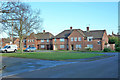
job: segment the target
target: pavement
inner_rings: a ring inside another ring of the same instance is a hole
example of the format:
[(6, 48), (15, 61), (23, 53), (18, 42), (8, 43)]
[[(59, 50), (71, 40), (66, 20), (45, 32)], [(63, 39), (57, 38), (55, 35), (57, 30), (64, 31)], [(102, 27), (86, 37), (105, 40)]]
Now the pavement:
[(115, 56), (107, 58), (97, 60), (88, 62), (82, 62), (78, 60), (74, 61), (75, 63), (66, 64), (53, 66), (54, 67), (49, 67), (42, 69), (35, 70), (22, 73), (21, 73), (14, 75), (5, 77), (8, 78), (117, 78), (118, 76), (118, 54), (116, 53), (111, 53), (115, 55)]

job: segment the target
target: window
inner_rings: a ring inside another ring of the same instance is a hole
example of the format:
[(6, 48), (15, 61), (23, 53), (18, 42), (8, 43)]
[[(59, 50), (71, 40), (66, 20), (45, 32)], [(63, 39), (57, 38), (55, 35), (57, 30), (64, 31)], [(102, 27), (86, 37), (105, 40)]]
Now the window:
[(26, 39), (24, 39), (23, 42), (26, 42)]
[(101, 43), (101, 41), (96, 42), (98, 43), (99, 46)]
[(31, 38), (30, 41), (31, 43)]
[(54, 40), (56, 43), (56, 38)]
[(87, 39), (88, 41), (92, 41), (93, 37), (88, 37)]
[(44, 42), (44, 40), (41, 40), (41, 42)]
[(80, 46), (76, 45), (76, 49), (77, 48)]
[(81, 48), (81, 45), (76, 45), (76, 48)]
[(34, 38), (33, 41), (34, 43)]
[(41, 48), (44, 48), (44, 45), (41, 45)]
[(93, 48), (93, 45), (86, 45), (88, 46), (86, 47)]
[(47, 39), (47, 42), (49, 42), (49, 39)]
[(81, 41), (81, 37), (80, 38), (79, 36), (78, 41)]
[(60, 48), (64, 48), (64, 45), (60, 45)]
[(61, 37), (60, 42), (64, 42), (64, 38), (62, 38)]
[(77, 41), (77, 37), (75, 37), (75, 41)]
[(71, 41), (73, 41), (73, 37), (71, 37)]

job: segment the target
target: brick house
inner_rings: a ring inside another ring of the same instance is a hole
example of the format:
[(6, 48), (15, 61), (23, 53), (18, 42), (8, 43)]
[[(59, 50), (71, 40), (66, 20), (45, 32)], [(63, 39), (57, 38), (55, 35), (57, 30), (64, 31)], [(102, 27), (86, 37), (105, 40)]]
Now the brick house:
[(42, 33), (36, 33), (38, 34), (33, 33), (29, 34), (31, 35), (29, 36), (25, 39), (23, 40), (24, 42), (24, 47), (31, 47), (29, 46), (33, 47), (32, 46), (37, 48), (38, 49), (52, 50), (53, 50), (52, 39), (54, 37), (53, 34), (52, 34), (49, 32), (45, 32), (45, 31), (44, 29)]
[(62, 32), (57, 35), (53, 38), (53, 50), (76, 50), (80, 49), (78, 50), (83, 50), (87, 47), (89, 47), (93, 49), (94, 50), (103, 50), (104, 48), (105, 43), (108, 43), (108, 37), (106, 31), (107, 30), (89, 30), (89, 28), (88, 26), (86, 31), (84, 31), (80, 29), (72, 29), (72, 27), (70, 27), (70, 29), (62, 31)]

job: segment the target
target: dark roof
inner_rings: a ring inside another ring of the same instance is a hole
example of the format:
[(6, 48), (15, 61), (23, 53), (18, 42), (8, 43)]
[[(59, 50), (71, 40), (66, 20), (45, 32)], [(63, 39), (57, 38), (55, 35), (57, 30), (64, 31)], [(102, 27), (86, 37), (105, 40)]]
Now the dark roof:
[(80, 29), (73, 29), (71, 30), (70, 28), (69, 30), (65, 30), (60, 33), (53, 38), (68, 38), (69, 35), (75, 30), (79, 32), (85, 37), (93, 36), (91, 37), (95, 38), (102, 38), (105, 31), (106, 30), (93, 30), (87, 31), (83, 31)]
[(84, 34), (81, 29), (71, 29), (73, 30), (69, 29), (71, 30), (65, 30), (54, 37), (55, 38), (68, 38), (69, 35), (75, 30), (76, 30), (82, 34), (84, 37)]
[(35, 34), (35, 37), (38, 39), (50, 39), (54, 37), (55, 36), (48, 32), (42, 32), (44, 33), (39, 33)]
[(10, 43), (11, 39), (10, 41), (10, 38), (2, 38), (2, 41), (5, 43)]
[(106, 30), (92, 30), (88, 31), (83, 31), (83, 33), (84, 33), (86, 37), (92, 36), (94, 38), (102, 38), (105, 31)]

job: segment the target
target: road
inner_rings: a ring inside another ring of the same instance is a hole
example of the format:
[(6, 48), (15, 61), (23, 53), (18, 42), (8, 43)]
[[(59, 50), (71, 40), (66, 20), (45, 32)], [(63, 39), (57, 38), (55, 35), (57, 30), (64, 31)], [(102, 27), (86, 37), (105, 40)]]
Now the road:
[(108, 58), (98, 60), (94, 61), (86, 62), (81, 62), (76, 60), (77, 63), (76, 63), (61, 65), (55, 67), (45, 68), (47, 69), (36, 70), (34, 71), (21, 73), (13, 76), (9, 76), (8, 78), (117, 78), (118, 76), (118, 55), (116, 55), (116, 56)]

